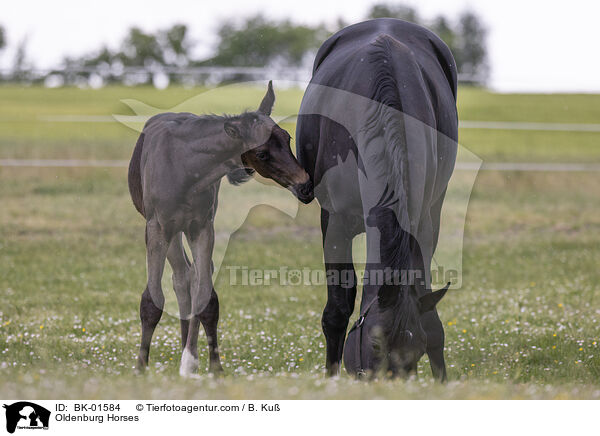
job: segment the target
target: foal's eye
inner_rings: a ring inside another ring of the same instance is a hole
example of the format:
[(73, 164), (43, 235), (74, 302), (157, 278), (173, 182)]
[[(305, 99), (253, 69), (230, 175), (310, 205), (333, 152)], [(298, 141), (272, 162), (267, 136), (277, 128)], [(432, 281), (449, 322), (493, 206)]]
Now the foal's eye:
[(268, 152), (264, 151), (260, 151), (256, 153), (256, 156), (259, 160), (264, 161), (268, 160), (269, 158), (270, 157)]

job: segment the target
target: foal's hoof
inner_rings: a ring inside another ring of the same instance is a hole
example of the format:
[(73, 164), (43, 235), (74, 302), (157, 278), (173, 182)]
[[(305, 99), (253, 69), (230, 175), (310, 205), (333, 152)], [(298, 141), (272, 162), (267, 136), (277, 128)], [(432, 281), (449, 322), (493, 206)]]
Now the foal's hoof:
[(181, 360), (179, 372), (180, 376), (185, 377), (198, 377), (197, 371), (198, 371), (199, 362), (198, 358), (194, 357), (187, 349), (184, 349)]

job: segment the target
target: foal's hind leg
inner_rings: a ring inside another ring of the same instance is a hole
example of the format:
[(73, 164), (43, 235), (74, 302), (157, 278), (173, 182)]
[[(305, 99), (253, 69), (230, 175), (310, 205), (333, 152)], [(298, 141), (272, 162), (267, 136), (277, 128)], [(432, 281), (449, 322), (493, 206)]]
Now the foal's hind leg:
[(181, 341), (182, 351), (186, 344), (189, 327), (189, 321), (191, 314), (191, 301), (190, 286), (191, 266), (184, 249), (182, 241), (182, 233), (178, 233), (173, 237), (167, 254), (167, 258), (173, 270), (172, 281), (178, 304), (181, 330)]
[(140, 347), (137, 364), (138, 371), (142, 371), (147, 367), (150, 347), (152, 336), (157, 325), (162, 315), (164, 304), (164, 296), (162, 291), (161, 282), (167, 250), (169, 245), (169, 239), (159, 224), (154, 218), (147, 222), (146, 227), (147, 270), (148, 278), (147, 286), (142, 296), (140, 306), (140, 315), (142, 327), (142, 331)]
[(212, 297), (213, 290), (212, 279), (212, 255), (214, 244), (214, 230), (212, 221), (208, 220), (201, 227), (196, 223), (192, 224), (188, 236), (194, 260), (191, 281), (191, 315), (186, 343), (182, 356), (179, 375), (188, 376), (196, 372), (199, 364), (197, 346), (199, 327), (203, 312), (211, 307), (211, 302), (213, 302), (213, 311), (215, 306)]
[[(188, 335), (191, 313), (191, 287), (190, 279), (192, 271), (189, 261), (183, 247), (181, 233), (173, 237), (167, 256), (173, 270), (173, 283), (179, 305), (181, 329), (182, 351), (185, 347)], [(207, 338), (209, 350), (209, 370), (214, 373), (222, 372), (222, 368), (218, 349), (217, 334), (217, 326), (219, 318), (219, 302), (216, 292), (213, 287), (208, 305), (200, 315), (200, 321), (204, 328)]]

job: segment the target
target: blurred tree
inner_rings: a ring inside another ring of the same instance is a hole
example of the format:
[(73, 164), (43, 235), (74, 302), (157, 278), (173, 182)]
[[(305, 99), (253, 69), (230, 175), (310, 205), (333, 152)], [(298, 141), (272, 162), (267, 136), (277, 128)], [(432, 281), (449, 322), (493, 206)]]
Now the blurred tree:
[(456, 43), (453, 52), (457, 64), (457, 68), (460, 73), (486, 78), (488, 74), (488, 70), (486, 48), (486, 38), (487, 30), (476, 15), (470, 11), (465, 11), (460, 15), (456, 32)]
[(5, 31), (3, 26), (1, 24), (0, 27), (0, 50), (2, 50), (6, 45)]
[(200, 64), (228, 66), (256, 66), (260, 67), (275, 64), (282, 64), (288, 66), (300, 66), (306, 59), (306, 55), (312, 51), (316, 51), (327, 35), (326, 29), (322, 26), (313, 27), (292, 24), (288, 19), (280, 22), (267, 20), (264, 16), (259, 15), (245, 20), (241, 25), (236, 25), (231, 22), (223, 23), (217, 32), (219, 40), (216, 50), (216, 56)]
[(136, 27), (132, 27), (129, 32), (122, 45), (122, 52), (116, 56), (122, 61), (125, 66), (150, 66), (153, 64), (164, 64), (163, 50), (156, 35), (147, 33)]
[(187, 25), (177, 24), (167, 29), (160, 30), (155, 33), (146, 33), (136, 27), (130, 28), (121, 45), (121, 51), (114, 51), (105, 46), (95, 53), (85, 55), (80, 58), (65, 58), (63, 63), (72, 66), (96, 66), (104, 64), (109, 66), (116, 62), (120, 63), (125, 66), (177, 65), (186, 65), (189, 61), (189, 53), (191, 46), (189, 39)]
[(348, 23), (343, 17), (338, 17), (336, 21), (335, 30), (336, 31), (340, 30), (350, 25), (352, 23)]
[(83, 60), (83, 64), (86, 66), (95, 66), (105, 64), (109, 67), (115, 59), (115, 55), (107, 46), (103, 46), (97, 54)]
[(381, 18), (397, 18), (416, 23), (420, 22), (419, 21), (418, 15), (415, 9), (409, 6), (383, 3), (372, 5), (367, 17), (370, 19)]
[(13, 62), (12, 73), (12, 80), (18, 82), (22, 81), (26, 81), (30, 75), (31, 66), (27, 61), (27, 54), (26, 50), (27, 42), (27, 36), (18, 43)]
[(190, 50), (192, 45), (188, 37), (188, 29), (186, 25), (181, 24), (177, 24), (166, 30), (159, 33), (159, 41), (163, 49), (163, 55), (166, 62), (168, 64), (186, 65), (189, 61)]
[(454, 52), (456, 48), (456, 35), (449, 22), (446, 17), (440, 15), (435, 18), (429, 28), (435, 33), (447, 44), (450, 49)]

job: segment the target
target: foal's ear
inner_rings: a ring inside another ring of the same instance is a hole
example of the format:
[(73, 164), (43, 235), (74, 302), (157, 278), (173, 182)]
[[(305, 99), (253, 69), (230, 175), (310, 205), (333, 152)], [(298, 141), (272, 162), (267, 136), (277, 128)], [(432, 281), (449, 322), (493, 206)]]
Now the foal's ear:
[(258, 112), (270, 116), (275, 100), (275, 95), (273, 90), (272, 81), (269, 81), (268, 86), (267, 92), (264, 97), (258, 109)]
[(224, 130), (227, 135), (234, 139), (241, 139), (242, 137), (239, 127), (235, 122), (230, 121), (226, 121), (224, 124)]
[(449, 281), (445, 287), (437, 291), (429, 293), (424, 295), (419, 298), (419, 309), (421, 314), (433, 310), (446, 293), (451, 283)]

